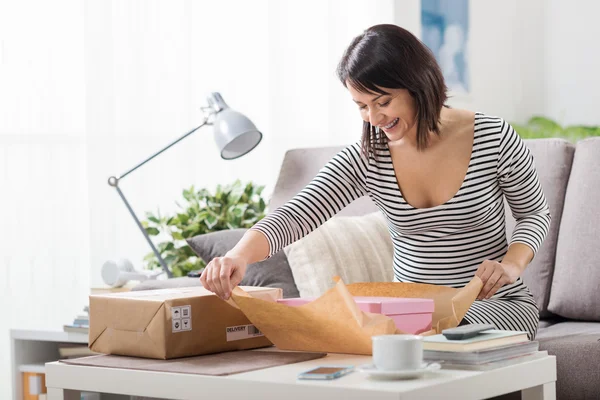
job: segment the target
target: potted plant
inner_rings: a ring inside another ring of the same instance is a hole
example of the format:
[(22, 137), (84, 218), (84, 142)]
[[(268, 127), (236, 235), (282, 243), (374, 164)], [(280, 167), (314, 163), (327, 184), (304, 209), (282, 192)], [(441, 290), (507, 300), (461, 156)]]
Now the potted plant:
[(566, 139), (574, 143), (581, 139), (592, 136), (600, 136), (600, 126), (573, 125), (564, 127), (552, 120), (542, 116), (532, 116), (525, 125), (510, 123), (516, 131), (521, 137), (526, 139), (547, 138), (553, 138), (557, 137)]
[[(244, 184), (238, 180), (232, 184), (224, 186), (218, 184), (214, 194), (206, 189), (196, 190), (193, 186), (183, 191), (184, 203), (175, 202), (179, 209), (172, 215), (162, 215), (159, 210), (155, 213), (148, 212), (142, 224), (149, 235), (164, 238), (157, 245), (158, 250), (175, 277), (184, 276), (191, 271), (203, 269), (206, 265), (193, 251), (187, 244), (185, 239), (215, 231), (239, 228), (249, 228), (265, 216), (266, 202), (261, 196), (264, 186), (258, 186), (251, 182)], [(144, 257), (147, 269), (162, 268), (153, 252)]]

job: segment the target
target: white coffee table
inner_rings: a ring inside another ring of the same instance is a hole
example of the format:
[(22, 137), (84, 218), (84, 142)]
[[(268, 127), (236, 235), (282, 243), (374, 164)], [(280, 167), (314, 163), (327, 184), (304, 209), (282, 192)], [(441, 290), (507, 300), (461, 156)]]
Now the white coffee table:
[(354, 399), (483, 399), (521, 390), (524, 400), (555, 400), (556, 362), (555, 356), (546, 356), (535, 360), (484, 372), (445, 370), (430, 372), (420, 379), (400, 381), (376, 381), (357, 371), (334, 381), (300, 381), (296, 378), (299, 373), (320, 365), (358, 365), (371, 363), (372, 357), (331, 354), (325, 358), (222, 377), (175, 373), (167, 373), (96, 367), (77, 366), (54, 362), (46, 363), (46, 382), (49, 400), (79, 399), (80, 391), (85, 391), (175, 399), (191, 399), (208, 398), (208, 394), (220, 399), (275, 399), (279, 400)]

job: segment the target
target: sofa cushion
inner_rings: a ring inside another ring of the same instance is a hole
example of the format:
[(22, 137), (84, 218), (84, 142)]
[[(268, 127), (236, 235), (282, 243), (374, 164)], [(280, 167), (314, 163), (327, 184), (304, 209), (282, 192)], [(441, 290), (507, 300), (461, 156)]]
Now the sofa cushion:
[[(246, 286), (274, 287), (283, 289), (283, 297), (298, 297), (299, 293), (294, 281), (287, 258), (284, 252), (280, 251), (268, 259), (260, 262), (248, 265), (244, 278), (242, 280), (241, 285)], [(196, 236), (186, 240), (195, 253), (207, 263), (216, 257), (220, 257), (235, 246), (245, 233), (247, 229), (233, 229), (214, 232)]]
[(538, 328), (538, 332), (536, 336), (536, 340), (541, 339), (557, 338), (570, 335), (589, 334), (595, 334), (600, 335), (600, 323), (595, 322), (572, 321), (563, 319), (562, 321), (542, 327)]
[[(556, 399), (577, 400), (597, 399), (600, 392), (600, 369), (597, 364), (600, 359), (600, 333), (592, 334), (561, 336), (539, 339), (540, 345), (540, 350), (546, 350), (550, 354), (556, 356), (557, 367)], [(569, 331), (572, 327), (564, 330)]]
[[(549, 231), (542, 245), (534, 258), (523, 274), (523, 280), (529, 287), (538, 305), (541, 319), (552, 315), (547, 311), (555, 261), (557, 240), (566, 191), (575, 148), (571, 143), (561, 139), (535, 139), (524, 141), (533, 154), (539, 179), (548, 203), (552, 219)], [(510, 209), (505, 201), (507, 233), (509, 239), (515, 225)]]
[(335, 285), (333, 278), (338, 275), (344, 283), (371, 282), (390, 282), (393, 277), (393, 250), (392, 243), (385, 218), (380, 211), (363, 216), (358, 217), (334, 217), (301, 240), (287, 246), (284, 250), (286, 254), (301, 297), (318, 297)]
[(565, 204), (561, 220), (556, 253), (556, 261), (548, 307), (551, 312), (567, 318), (592, 321), (600, 321), (600, 253), (598, 243), (600, 232), (600, 137), (583, 140), (577, 143), (576, 150), (565, 198)]

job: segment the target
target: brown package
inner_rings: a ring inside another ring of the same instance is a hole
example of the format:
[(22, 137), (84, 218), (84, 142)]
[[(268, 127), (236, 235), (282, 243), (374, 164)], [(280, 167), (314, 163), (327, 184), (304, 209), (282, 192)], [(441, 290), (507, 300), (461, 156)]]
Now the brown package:
[(458, 289), (435, 285), (407, 283), (357, 283), (346, 286), (340, 279), (334, 287), (312, 302), (296, 307), (278, 303), (272, 304), (257, 300), (238, 288), (233, 290), (232, 300), (265, 335), (280, 349), (286, 350), (341, 353), (370, 355), (372, 350), (372, 337), (378, 335), (403, 333), (398, 330), (393, 320), (386, 315), (364, 312), (359, 309), (352, 296), (427, 298), (434, 299), (435, 310), (432, 316), (432, 329), (420, 335), (429, 335), (439, 333), (444, 329), (458, 326), (483, 286), (482, 280), (475, 276), (465, 287)]
[[(90, 316), (89, 347), (93, 352), (161, 359), (167, 359), (236, 350), (257, 348), (273, 345), (270, 341), (258, 331), (241, 311), (202, 287), (166, 289), (116, 293), (90, 296)], [(242, 287), (251, 297), (271, 302), (275, 302), (282, 297), (282, 290), (278, 288)]]

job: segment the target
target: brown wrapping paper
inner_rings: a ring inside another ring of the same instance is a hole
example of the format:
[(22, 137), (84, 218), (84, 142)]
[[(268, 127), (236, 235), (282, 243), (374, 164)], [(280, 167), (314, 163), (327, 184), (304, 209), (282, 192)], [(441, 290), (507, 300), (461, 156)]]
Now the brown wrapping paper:
[(395, 324), (391, 318), (384, 315), (364, 312), (359, 309), (352, 296), (365, 296), (427, 298), (433, 299), (435, 306), (432, 323), (432, 330), (422, 335), (439, 333), (444, 329), (457, 326), (481, 290), (483, 283), (477, 276), (463, 288), (457, 289), (437, 285), (404, 283), (356, 283), (347, 286), (339, 279), (336, 286), (311, 303), (296, 307), (276, 303), (272, 303), (251, 297), (239, 288), (235, 288), (229, 301), (233, 305), (239, 307), (249, 320), (277, 347), (284, 350), (323, 352), (370, 355), (372, 347), (371, 337), (376, 335), (405, 333), (396, 329)]

